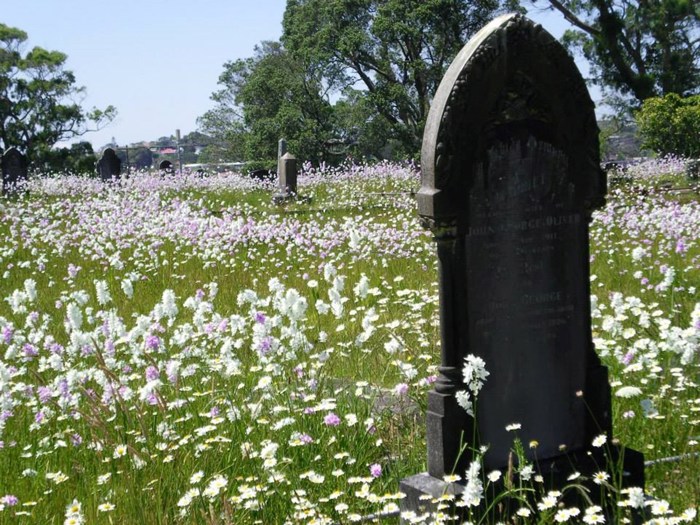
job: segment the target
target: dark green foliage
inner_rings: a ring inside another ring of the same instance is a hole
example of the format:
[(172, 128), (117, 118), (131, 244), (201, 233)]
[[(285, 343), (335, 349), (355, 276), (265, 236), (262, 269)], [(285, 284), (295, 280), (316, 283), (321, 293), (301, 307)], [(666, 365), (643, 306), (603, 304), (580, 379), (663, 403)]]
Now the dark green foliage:
[(30, 158), (32, 168), (45, 174), (56, 173), (84, 174), (95, 176), (95, 165), (97, 158), (90, 143), (83, 141), (71, 145), (70, 148), (50, 148), (43, 146), (36, 149), (31, 159)]
[(255, 51), (255, 56), (226, 63), (219, 79), (222, 88), (211, 96), (217, 106), (201, 117), (199, 123), (203, 130), (221, 142), (229, 144), (228, 150), (219, 151), (221, 160), (276, 158), (278, 139), (287, 137), (289, 150), (301, 159), (317, 162), (326, 158), (326, 141), (332, 137), (332, 111), (330, 103), (322, 96), (322, 86), (320, 78), (311, 70), (306, 69), (277, 42), (263, 42)]
[(560, 11), (574, 28), (565, 34), (564, 41), (573, 50), (580, 52), (590, 63), (593, 80), (609, 92), (611, 103), (621, 109), (637, 106), (644, 100), (650, 97), (675, 93), (686, 95), (697, 93), (700, 88), (700, 44), (698, 40), (700, 16), (697, 0), (531, 0), (535, 5), (544, 4)]
[(30, 159), (53, 146), (58, 142), (85, 133), (90, 124), (99, 127), (112, 120), (117, 112), (111, 105), (104, 110), (93, 109), (86, 112), (74, 100), (84, 94), (84, 88), (76, 86), (73, 73), (64, 69), (66, 54), (36, 47), (25, 53), (21, 51), (28, 37), (25, 32), (0, 23), (0, 145), (4, 150), (14, 146), (26, 153)]
[(683, 98), (672, 92), (664, 97), (656, 97), (645, 100), (636, 115), (640, 133), (643, 138), (645, 146), (662, 155), (673, 154), (691, 158), (700, 157), (700, 95)]
[[(289, 0), (284, 17), (283, 43), (294, 58), (321, 73), (325, 85), (338, 92), (345, 93), (352, 108), (340, 107), (339, 121), (343, 123), (354, 122), (358, 131), (368, 131), (372, 137), (359, 149), (366, 154), (366, 146), (374, 146), (373, 154), (393, 140), (397, 146), (399, 155), (418, 156), (423, 130), (432, 98), (450, 62), (472, 35), (499, 13), (517, 9), (518, 2), (511, 0), (479, 0), (467, 2), (452, 0)], [(353, 86), (362, 87), (362, 91), (346, 91)], [(356, 126), (364, 120), (368, 126)]]

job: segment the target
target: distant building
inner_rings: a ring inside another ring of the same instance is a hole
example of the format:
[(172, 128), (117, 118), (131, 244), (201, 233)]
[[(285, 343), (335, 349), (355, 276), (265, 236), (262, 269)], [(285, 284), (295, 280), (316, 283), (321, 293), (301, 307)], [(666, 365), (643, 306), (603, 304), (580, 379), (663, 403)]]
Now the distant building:
[(173, 154), (177, 154), (177, 149), (172, 147), (159, 147), (155, 148), (152, 148), (152, 151), (164, 155)]

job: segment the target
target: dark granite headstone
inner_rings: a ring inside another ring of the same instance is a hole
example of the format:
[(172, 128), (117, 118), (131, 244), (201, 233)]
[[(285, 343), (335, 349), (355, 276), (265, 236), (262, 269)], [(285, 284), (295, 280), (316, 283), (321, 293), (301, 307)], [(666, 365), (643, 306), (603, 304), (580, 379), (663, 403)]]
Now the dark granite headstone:
[(167, 174), (173, 174), (174, 170), (172, 162), (168, 160), (162, 160), (159, 165), (159, 169), (162, 173)]
[[(429, 395), (427, 416), (428, 472), (404, 480), (400, 488), (408, 495), (403, 508), (418, 510), (420, 494), (440, 495), (444, 490), (460, 492), (459, 486), (447, 488), (442, 476), (454, 473), (463, 475), (473, 456), (463, 445), (477, 436), (476, 446), (488, 445), (483, 461), (485, 471), (508, 468), (514, 435), (505, 429), (510, 423), (522, 424), (519, 436), (525, 444), (535, 439), (540, 445), (525, 452), (546, 479), (561, 490), (573, 469), (589, 475), (606, 464), (603, 458), (589, 456), (592, 439), (604, 432), (612, 439), (610, 390), (606, 368), (602, 366), (593, 347), (590, 324), (589, 245), (588, 227), (592, 211), (603, 204), (607, 184), (599, 162), (598, 130), (593, 105), (582, 77), (564, 48), (540, 26), (519, 15), (504, 15), (487, 24), (458, 54), (439, 86), (426, 123), (422, 153), (422, 186), (417, 196), (419, 213), (436, 238), (439, 266), (441, 338), (441, 374)], [(466, 388), (461, 375), (465, 357), (471, 353), (483, 359), (490, 374), (477, 398), (475, 419), (456, 404), (455, 393)], [(638, 452), (624, 450), (625, 484), (643, 485), (643, 458)]]
[(276, 202), (295, 197), (297, 193), (297, 166), (296, 157), (286, 152), (280, 159), (279, 163), (278, 180), (278, 186), (279, 192), (273, 196), (273, 200)]
[(12, 147), (4, 152), (1, 159), (2, 167), (3, 194), (13, 193), (21, 189), (28, 179), (28, 164), (26, 156), (21, 153), (18, 149)]
[(121, 161), (112, 148), (106, 148), (103, 153), (102, 156), (97, 163), (97, 171), (99, 176), (102, 181), (108, 181), (118, 180), (121, 173)]

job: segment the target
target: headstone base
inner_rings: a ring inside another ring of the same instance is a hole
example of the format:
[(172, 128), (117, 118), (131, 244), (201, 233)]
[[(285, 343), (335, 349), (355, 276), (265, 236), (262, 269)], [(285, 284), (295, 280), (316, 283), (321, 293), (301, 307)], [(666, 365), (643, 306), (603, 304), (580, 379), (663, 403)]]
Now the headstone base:
[[(607, 522), (615, 522), (612, 515), (620, 509), (608, 507), (601, 500), (602, 487), (592, 481), (593, 475), (601, 471), (607, 471), (612, 478), (607, 482), (617, 487), (644, 487), (644, 458), (641, 452), (613, 445), (605, 445), (605, 454), (602, 450), (588, 451), (580, 451), (537, 462), (535, 469), (544, 478), (544, 483), (541, 487), (541, 496), (552, 490), (562, 490), (566, 485), (578, 484), (587, 489), (587, 496), (594, 504), (603, 506)], [(401, 512), (411, 511), (419, 515), (439, 512), (465, 519), (468, 508), (455, 506), (452, 502), (447, 507), (444, 495), (454, 495), (454, 501), (458, 501), (465, 488), (465, 484), (461, 482), (448, 483), (425, 472), (401, 480), (399, 491), (406, 495), (400, 506)], [(568, 506), (576, 506), (583, 511), (590, 505), (578, 489), (569, 488), (563, 499)], [(485, 490), (486, 498), (491, 501), (505, 490), (503, 478), (496, 483), (489, 483)], [(513, 505), (512, 513), (523, 504), (519, 500), (505, 498), (498, 504), (502, 507), (508, 505)], [(633, 515), (633, 523), (643, 523), (643, 515)], [(580, 477), (574, 480), (568, 478), (575, 472), (581, 473)], [(533, 499), (532, 506), (536, 508), (537, 499)], [(536, 490), (539, 483), (532, 483)], [(620, 499), (625, 499), (625, 495), (619, 495)]]
[(300, 196), (295, 193), (288, 193), (280, 192), (272, 196), (272, 200), (274, 204), (284, 204), (289, 202), (306, 203), (310, 202), (311, 198), (307, 197)]

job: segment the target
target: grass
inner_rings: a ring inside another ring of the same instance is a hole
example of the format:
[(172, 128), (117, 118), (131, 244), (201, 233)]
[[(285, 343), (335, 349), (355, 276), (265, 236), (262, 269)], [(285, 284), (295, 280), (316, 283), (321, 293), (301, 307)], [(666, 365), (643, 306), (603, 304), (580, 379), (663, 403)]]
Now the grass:
[[(359, 516), (398, 509), (398, 480), (425, 470), (424, 402), (439, 363), (436, 260), (431, 236), (420, 227), (411, 195), (420, 182), (412, 167), (383, 165), (304, 174), (298, 191), (311, 201), (273, 205), (270, 189), (230, 175), (205, 179), (133, 179), (113, 188), (71, 178), (35, 182), (28, 195), (0, 202), (0, 299), (0, 395), (0, 523), (169, 523), (353, 523)], [(652, 458), (698, 453), (700, 398), (697, 349), (700, 310), (697, 304), (700, 216), (698, 201), (650, 191), (641, 196), (624, 188), (612, 190), (607, 208), (596, 215), (592, 226), (593, 330), (599, 352), (611, 374), (614, 397), (614, 437)], [(677, 515), (698, 503), (697, 457), (648, 467), (647, 491), (658, 500), (667, 500)], [(544, 523), (556, 520), (557, 506), (539, 512)], [(508, 523), (530, 523), (524, 516), (511, 514)]]

